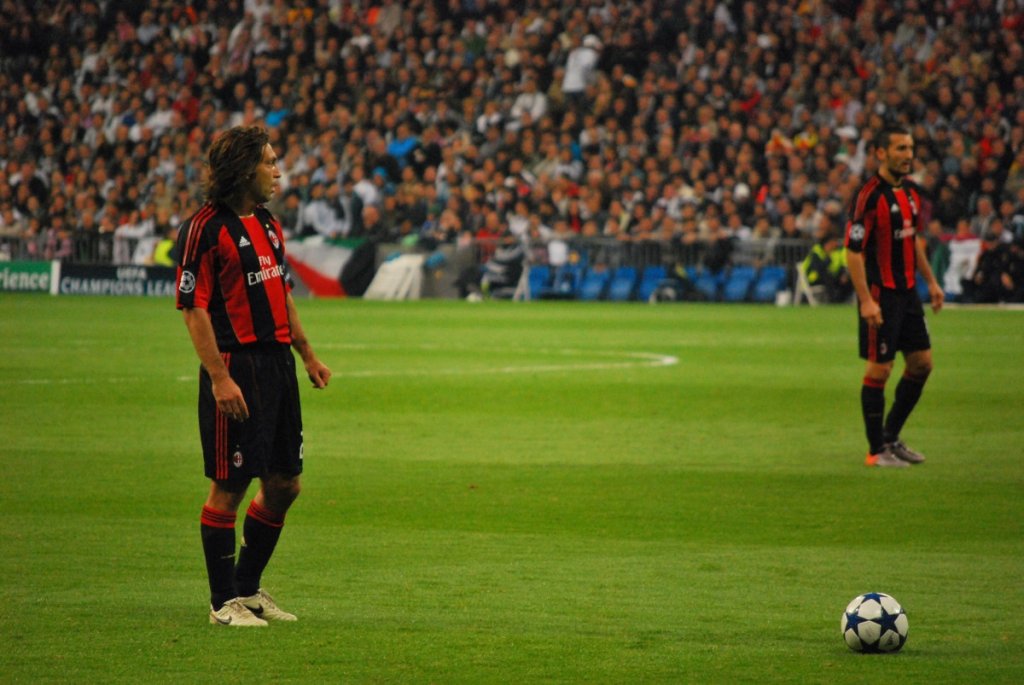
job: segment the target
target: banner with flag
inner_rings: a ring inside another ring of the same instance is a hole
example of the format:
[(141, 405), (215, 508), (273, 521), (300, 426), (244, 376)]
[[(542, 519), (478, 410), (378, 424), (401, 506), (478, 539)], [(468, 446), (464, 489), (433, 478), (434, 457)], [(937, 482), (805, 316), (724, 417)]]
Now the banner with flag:
[(287, 257), (292, 276), (300, 280), (316, 297), (343, 297), (349, 295), (362, 295), (372, 277), (374, 265), (374, 253), (372, 244), (362, 238), (329, 240), (319, 235), (290, 239), (286, 246)]

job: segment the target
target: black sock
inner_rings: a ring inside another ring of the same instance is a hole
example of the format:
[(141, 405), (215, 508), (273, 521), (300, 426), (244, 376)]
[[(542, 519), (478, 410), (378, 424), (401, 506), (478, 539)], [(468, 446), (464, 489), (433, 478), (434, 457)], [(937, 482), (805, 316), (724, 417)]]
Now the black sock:
[(904, 374), (896, 387), (893, 404), (885, 421), (884, 438), (887, 443), (897, 440), (905, 423), (921, 396), (926, 378), (915, 377)]
[(220, 511), (204, 506), (201, 515), (201, 535), (211, 595), (211, 603), (215, 611), (219, 610), (225, 602), (237, 596), (234, 581), (235, 547), (235, 512)]
[(885, 381), (864, 377), (861, 396), (862, 411), (866, 434), (869, 444), (870, 455), (875, 455), (882, 451), (884, 444), (883, 420), (885, 413), (885, 402), (884, 391)]
[(235, 578), (240, 597), (254, 595), (260, 587), (261, 576), (273, 553), (284, 525), (284, 516), (276, 514), (252, 501), (247, 511), (243, 528), (243, 538), (237, 567), (235, 571)]

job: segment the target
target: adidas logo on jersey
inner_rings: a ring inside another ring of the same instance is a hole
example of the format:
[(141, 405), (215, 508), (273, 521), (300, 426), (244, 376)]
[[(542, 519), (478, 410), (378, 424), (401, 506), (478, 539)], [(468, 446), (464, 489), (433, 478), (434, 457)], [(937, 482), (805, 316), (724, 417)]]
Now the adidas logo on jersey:
[(243, 235), (239, 241), (238, 245), (240, 248), (245, 247), (251, 246), (251, 242), (244, 236)]
[(900, 212), (900, 207), (898, 203), (893, 203), (891, 206), (891, 212), (895, 213)]

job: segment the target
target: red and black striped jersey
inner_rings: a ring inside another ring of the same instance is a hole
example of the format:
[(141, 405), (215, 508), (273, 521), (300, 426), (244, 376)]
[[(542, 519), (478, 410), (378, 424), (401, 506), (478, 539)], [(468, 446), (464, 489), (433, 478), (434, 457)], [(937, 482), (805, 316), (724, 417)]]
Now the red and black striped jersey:
[(178, 309), (197, 308), (208, 310), (220, 351), (237, 350), (247, 345), (271, 343), (291, 344), (291, 334), (286, 302), (287, 294), (293, 284), (287, 268), (282, 230), (279, 223), (268, 210), (259, 205), (251, 216), (241, 218), (229, 209), (208, 203), (180, 226), (176, 248), (178, 261), (176, 305)]
[(876, 174), (863, 185), (855, 196), (849, 211), (844, 244), (849, 251), (864, 254), (867, 284), (900, 290), (915, 288), (916, 255), (915, 246), (916, 236), (924, 230), (921, 224), (921, 199), (919, 186), (905, 178), (900, 186), (893, 186)]

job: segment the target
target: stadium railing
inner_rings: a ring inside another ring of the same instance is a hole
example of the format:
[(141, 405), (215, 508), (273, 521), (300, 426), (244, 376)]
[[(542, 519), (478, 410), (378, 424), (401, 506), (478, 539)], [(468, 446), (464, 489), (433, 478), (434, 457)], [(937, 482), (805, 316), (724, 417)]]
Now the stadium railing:
[[(669, 273), (681, 268), (695, 277), (707, 276), (715, 280), (717, 290), (713, 296), (704, 293), (705, 299), (718, 299), (718, 291), (733, 269), (748, 270), (755, 276), (766, 266), (774, 275), (780, 272), (785, 276), (777, 282), (777, 289), (788, 289), (792, 287), (797, 265), (803, 260), (813, 243), (808, 239), (758, 239), (733, 242), (727, 263), (714, 269), (708, 266), (706, 259), (712, 251), (712, 245), (704, 242), (686, 243), (654, 240), (626, 241), (597, 237), (574, 236), (530, 243), (525, 273), (537, 267), (547, 276), (542, 280), (539, 275), (527, 276), (523, 280), (529, 299), (555, 296), (572, 299), (608, 299), (606, 289), (589, 293), (584, 298), (578, 288), (591, 272), (614, 274), (627, 267), (639, 275), (647, 271)], [(495, 240), (479, 239), (470, 247), (478, 264), (483, 264), (495, 248)], [(559, 273), (574, 272), (576, 287), (573, 292), (559, 292), (557, 280)], [(751, 288), (741, 301), (767, 301), (767, 298), (756, 299)], [(641, 289), (634, 287), (628, 299), (637, 299)], [(651, 288), (649, 283), (644, 297), (650, 297)]]

